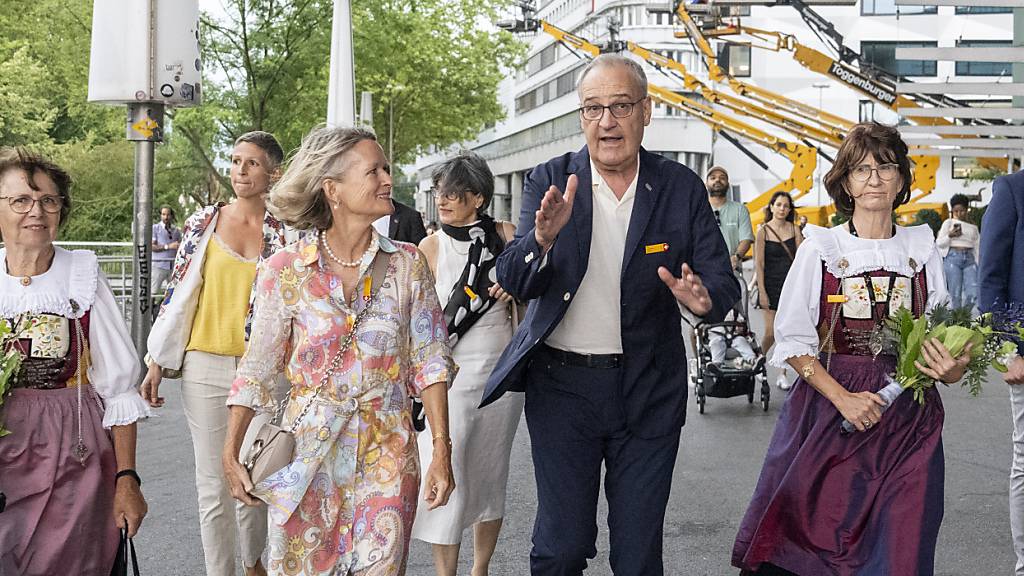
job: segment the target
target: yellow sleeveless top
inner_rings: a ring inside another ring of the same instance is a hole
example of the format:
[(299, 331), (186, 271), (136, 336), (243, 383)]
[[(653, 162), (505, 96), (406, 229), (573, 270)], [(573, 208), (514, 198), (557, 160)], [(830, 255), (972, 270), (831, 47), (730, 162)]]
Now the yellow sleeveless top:
[(256, 259), (246, 260), (234, 252), (214, 233), (208, 243), (202, 269), (203, 281), (189, 342), (186, 349), (219, 355), (241, 357), (245, 350), (244, 328), (252, 287), (256, 274)]

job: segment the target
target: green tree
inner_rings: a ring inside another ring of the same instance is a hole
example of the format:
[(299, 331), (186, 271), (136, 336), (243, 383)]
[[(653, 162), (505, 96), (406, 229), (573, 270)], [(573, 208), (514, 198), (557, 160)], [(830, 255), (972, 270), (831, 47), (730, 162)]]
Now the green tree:
[[(430, 146), (443, 147), (473, 137), (486, 125), (504, 117), (496, 89), (504, 74), (519, 63), (525, 48), (508, 33), (473, 24), (486, 19), (493, 20), (508, 0), (353, 0), (353, 35), (357, 92), (368, 91), (374, 94), (374, 126), (385, 150), (393, 150), (393, 163), (410, 162), (416, 154)], [(233, 0), (226, 8), (227, 16), (217, 19), (203, 15), (204, 58), (210, 79), (218, 79), (213, 86), (207, 80), (206, 102), (216, 110), (201, 126), (191, 122), (182, 127), (189, 139), (204, 148), (208, 142), (223, 148), (241, 133), (256, 129), (273, 132), (288, 150), (298, 146), (303, 135), (326, 118), (331, 27), (333, 4), (330, 0)]]

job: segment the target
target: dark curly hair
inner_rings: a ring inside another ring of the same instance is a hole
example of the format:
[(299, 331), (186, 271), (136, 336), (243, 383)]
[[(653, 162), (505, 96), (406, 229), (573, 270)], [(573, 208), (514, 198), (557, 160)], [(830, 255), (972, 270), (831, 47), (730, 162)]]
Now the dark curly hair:
[(955, 194), (950, 198), (949, 203), (950, 209), (956, 206), (962, 206), (966, 209), (970, 209), (970, 200), (966, 195), (962, 194)]
[(833, 200), (837, 213), (846, 218), (851, 218), (854, 210), (854, 201), (847, 189), (847, 181), (851, 171), (869, 155), (878, 163), (893, 163), (898, 165), (901, 181), (901, 187), (892, 207), (894, 209), (908, 202), (910, 198), (910, 187), (912, 179), (908, 149), (895, 126), (884, 125), (877, 122), (866, 122), (855, 125), (850, 131), (840, 147), (833, 165), (824, 178), (824, 184), (829, 195)]

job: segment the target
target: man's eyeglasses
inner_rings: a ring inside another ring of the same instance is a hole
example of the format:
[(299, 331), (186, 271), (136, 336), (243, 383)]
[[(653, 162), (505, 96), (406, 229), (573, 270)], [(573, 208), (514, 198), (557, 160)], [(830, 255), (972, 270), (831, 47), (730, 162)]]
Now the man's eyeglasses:
[(60, 196), (50, 195), (43, 196), (37, 199), (27, 195), (22, 195), (18, 196), (0, 196), (0, 199), (6, 199), (14, 212), (20, 214), (28, 214), (34, 207), (37, 201), (40, 205), (44, 212), (52, 214), (60, 212), (63, 206), (63, 201)]
[(721, 225), (721, 215), (719, 210), (713, 210), (715, 216), (716, 222), (720, 227)]
[(645, 97), (633, 102), (624, 102), (616, 103), (606, 106), (594, 104), (581, 106), (579, 110), (584, 119), (591, 121), (599, 120), (603, 117), (605, 109), (609, 110), (614, 117), (619, 119), (629, 117), (633, 112), (635, 106), (646, 99)]
[(899, 174), (899, 168), (898, 164), (892, 163), (878, 165), (876, 168), (866, 164), (857, 165), (849, 174), (856, 182), (864, 182), (870, 179), (872, 172), (876, 172), (880, 180), (888, 182), (893, 180)]

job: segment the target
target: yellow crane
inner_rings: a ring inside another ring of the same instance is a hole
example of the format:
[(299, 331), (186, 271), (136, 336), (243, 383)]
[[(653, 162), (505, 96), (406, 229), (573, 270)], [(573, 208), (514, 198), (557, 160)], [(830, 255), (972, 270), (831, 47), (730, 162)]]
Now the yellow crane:
[[(709, 76), (712, 80), (727, 83), (734, 92), (756, 100), (781, 112), (785, 112), (814, 120), (828, 130), (841, 130), (844, 134), (854, 125), (850, 121), (783, 95), (755, 86), (732, 77), (717, 63), (717, 55), (708, 41), (708, 35), (721, 36), (740, 33), (740, 26), (713, 29), (707, 32), (695, 21), (683, 2), (676, 2), (675, 13), (686, 32), (676, 35), (689, 38), (708, 67)], [(923, 154), (910, 155), (914, 165), (914, 178), (910, 189), (919, 191), (912, 198), (910, 203), (896, 210), (902, 216), (909, 215), (928, 207), (945, 215), (945, 204), (917, 202), (934, 191), (936, 184), (936, 175), (940, 162), (939, 157)], [(837, 71), (850, 80), (847, 84), (879, 101), (895, 108), (894, 102), (914, 102), (893, 93), (889, 96), (882, 84), (858, 74), (854, 81), (855, 71), (849, 66), (832, 60)], [(794, 39), (782, 43), (781, 46), (791, 45), (795, 48), (799, 44), (801, 57), (815, 63), (814, 72), (823, 66), (829, 67), (825, 61), (830, 59), (825, 55), (798, 43)], [(777, 34), (770, 31), (756, 30), (765, 34)], [(745, 26), (746, 31), (755, 30)], [(786, 35), (778, 33), (780, 38)]]
[[(649, 82), (648, 94), (653, 100), (683, 111), (709, 125), (715, 132), (723, 135), (736, 144), (735, 136), (741, 136), (787, 158), (793, 164), (788, 178), (746, 203), (752, 214), (752, 220), (763, 220), (762, 210), (776, 191), (790, 192), (795, 199), (806, 195), (813, 186), (813, 175), (817, 160), (817, 150), (811, 146), (779, 138), (751, 124), (723, 113), (706, 104)], [(733, 110), (759, 118), (763, 115), (766, 121), (777, 121), (778, 116), (765, 109), (749, 109), (747, 104), (731, 96), (714, 91), (688, 73), (683, 65), (664, 56), (630, 43), (624, 45), (615, 43), (605, 49), (580, 37), (561, 29), (546, 21), (528, 18), (513, 25), (503, 25), (507, 29), (526, 32), (540, 29), (562, 43), (591, 57), (596, 57), (604, 51), (616, 51), (625, 48), (652, 62), (656, 61), (686, 75), (685, 86), (713, 102), (719, 103)], [(831, 140), (835, 138), (818, 128), (799, 123), (792, 123), (787, 129), (808, 131), (823, 140)], [(827, 214), (816, 207), (809, 211), (809, 218), (819, 222)]]

